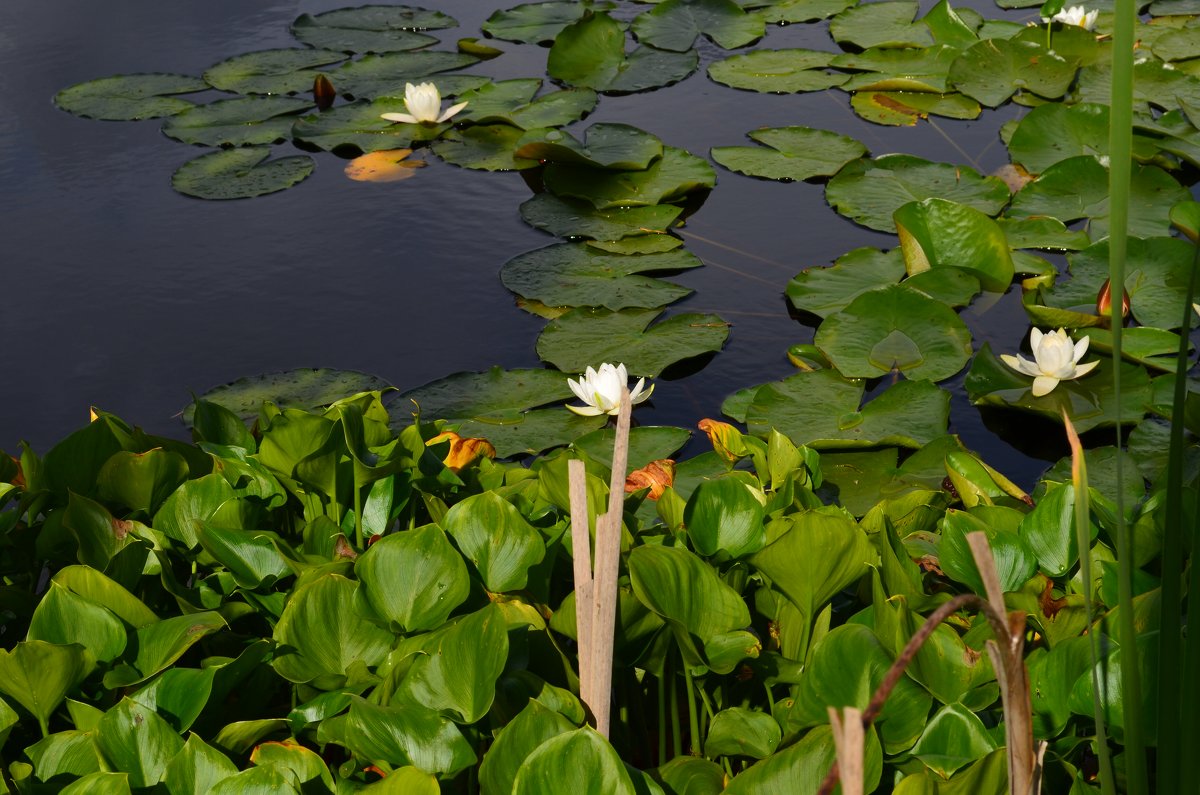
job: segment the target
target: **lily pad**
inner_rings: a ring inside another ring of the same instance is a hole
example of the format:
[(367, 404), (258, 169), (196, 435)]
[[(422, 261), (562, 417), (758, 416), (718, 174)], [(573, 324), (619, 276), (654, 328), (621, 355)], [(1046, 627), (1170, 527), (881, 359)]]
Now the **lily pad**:
[(943, 380), (956, 374), (965, 366), (972, 353), (971, 336), (965, 324), (952, 309), (941, 302), (904, 285), (893, 285), (862, 293), (841, 310), (827, 317), (815, 333), (815, 343), (842, 375), (853, 378), (871, 378), (898, 371), (913, 379)]
[(788, 284), (786, 294), (795, 308), (824, 318), (840, 311), (861, 294), (897, 283), (906, 273), (899, 247), (887, 252), (872, 248), (858, 248), (839, 257), (832, 266), (809, 268), (799, 273)]
[(924, 48), (898, 48), (874, 47), (859, 53), (846, 53), (833, 58), (832, 67), (860, 71), (840, 86), (845, 91), (869, 90), (946, 93), (950, 91), (948, 76), (951, 65), (960, 54), (959, 48), (943, 45)]
[(936, 198), (905, 204), (895, 212), (894, 217), (907, 271), (915, 275), (932, 269), (959, 268), (967, 271), (989, 290), (1002, 293), (1008, 290), (1014, 276), (1014, 267), (1007, 239), (998, 224), (984, 213), (967, 205)]
[[(1182, 239), (1167, 237), (1143, 239), (1130, 237), (1128, 241), (1125, 263), (1125, 289), (1129, 296), (1131, 314), (1141, 325), (1167, 329), (1178, 329), (1187, 295), (1187, 286), (1193, 268), (1194, 247)], [(1043, 290), (1041, 294), (1044, 302), (1049, 307), (1094, 313), (1098, 293), (1108, 276), (1109, 242), (1104, 240), (1068, 258), (1071, 277)], [(1198, 322), (1194, 312), (1191, 317), (1193, 327)]]
[[(1133, 361), (1163, 372), (1175, 372), (1180, 340), (1179, 334), (1159, 328), (1136, 326), (1125, 329), (1122, 333), (1122, 355), (1126, 360)], [(1112, 353), (1112, 330), (1104, 328), (1088, 328), (1085, 333), (1090, 339), (1089, 351)], [(1075, 332), (1077, 338), (1083, 336), (1083, 332)], [(1189, 344), (1189, 351), (1194, 347)]]
[(212, 66), (204, 74), (204, 80), (214, 88), (242, 94), (290, 94), (311, 90), (317, 75), (321, 73), (330, 74), (330, 69), (318, 70), (313, 67), (325, 67), (345, 60), (345, 54), (337, 51), (307, 48), (262, 50), (235, 56)]
[(714, 314), (680, 314), (650, 325), (660, 313), (659, 309), (627, 309), (616, 312), (606, 310), (579, 308), (550, 322), (538, 337), (537, 350), (539, 357), (566, 372), (581, 372), (602, 362), (623, 362), (631, 375), (655, 377), (672, 364), (721, 349), (729, 333), (728, 324)]
[(585, 142), (581, 142), (563, 130), (532, 130), (522, 142), (517, 152), (518, 156), (550, 163), (591, 166), (597, 168), (628, 171), (643, 171), (663, 155), (663, 145), (657, 137), (631, 125), (612, 123), (596, 123), (587, 130)]
[[(219, 404), (248, 422), (256, 419), (264, 402), (271, 402), (281, 408), (316, 409), (361, 392), (390, 389), (390, 384), (373, 375), (347, 370), (301, 368), (246, 377), (211, 389), (200, 395), (198, 399)], [(191, 425), (195, 406), (194, 402), (183, 410), (182, 417), (185, 424)]]
[(524, 4), (505, 10), (496, 11), (482, 24), (481, 29), (490, 37), (522, 43), (550, 45), (562, 29), (576, 21), (588, 11), (607, 11), (615, 7), (615, 3), (599, 1), (552, 0), (551, 2), (539, 2)]
[(877, 46), (900, 47), (927, 47), (934, 44), (933, 37), (927, 25), (914, 21), (919, 9), (919, 3), (914, 0), (891, 0), (884, 2), (864, 3), (847, 9), (830, 20), (830, 33), (836, 42), (843, 45), (849, 44), (864, 49)]
[(519, 128), (501, 123), (495, 124), (476, 125), (460, 130), (451, 130), (436, 140), (432, 145), (433, 152), (445, 161), (461, 167), (489, 171), (519, 170), (536, 166), (538, 162), (515, 157), (514, 150), (523, 133)]
[[(1008, 215), (1017, 218), (1051, 216), (1067, 223), (1082, 219), (1088, 219), (1088, 231), (1093, 240), (1107, 236), (1109, 206), (1108, 169), (1094, 157), (1079, 156), (1063, 160), (1051, 166), (1037, 179), (1027, 185), (1013, 197)], [(1190, 194), (1172, 177), (1159, 167), (1135, 165), (1131, 177), (1129, 204), (1129, 234), (1144, 237), (1168, 234), (1170, 230), (1169, 209), (1179, 202), (1190, 198)]]
[(782, 49), (778, 50), (757, 50), (713, 62), (708, 68), (708, 75), (714, 81), (736, 88), (767, 93), (793, 93), (818, 91), (837, 86), (846, 81), (848, 76), (828, 69), (835, 56), (830, 52), (802, 49)]
[[(1153, 59), (1134, 64), (1134, 111), (1146, 111), (1149, 104), (1167, 111), (1177, 110), (1188, 105), (1195, 106), (1200, 105), (1200, 79), (1172, 66)], [(1104, 104), (1110, 100), (1111, 90), (1111, 62), (1099, 62), (1080, 69), (1075, 95), (1078, 101)]]
[(477, 88), (489, 82), (488, 78), (471, 75), (445, 75), (440, 73), (460, 69), (478, 63), (479, 59), (463, 53), (443, 51), (423, 50), (382, 53), (351, 61), (327, 74), (340, 94), (354, 98), (403, 97), (407, 83), (433, 82), (443, 98)]
[(829, 18), (854, 5), (857, 0), (774, 0), (768, 3), (753, 3), (759, 13), (767, 23), (784, 23), (813, 22)]
[(333, 108), (327, 111), (302, 117), (294, 123), (292, 135), (298, 142), (346, 156), (376, 151), (406, 148), (413, 142), (431, 140), (451, 127), (449, 123), (439, 125), (395, 123), (381, 117), (385, 112), (407, 112), (402, 98), (381, 98), (371, 101), (365, 100)]
[(993, 177), (984, 177), (966, 166), (933, 163), (910, 155), (895, 154), (852, 162), (831, 179), (826, 187), (826, 200), (837, 212), (869, 228), (887, 232), (895, 232), (893, 213), (904, 204), (929, 198), (942, 198), (972, 207), (988, 215), (996, 215), (1008, 201), (1009, 191), (1002, 181)]
[(680, 207), (673, 205), (658, 205), (597, 210), (588, 202), (558, 197), (548, 193), (540, 193), (524, 202), (520, 208), (522, 218), (532, 226), (560, 237), (571, 238), (587, 238), (600, 241), (615, 241), (629, 236), (662, 235), (671, 227), (682, 211)]
[(683, 79), (694, 71), (698, 63), (698, 56), (694, 50), (680, 53), (662, 50), (646, 45), (639, 46), (626, 56), (625, 49), (625, 32), (622, 25), (605, 12), (586, 13), (577, 21), (565, 27), (557, 36), (548, 56), (547, 71), (552, 77), (573, 86), (590, 88), (604, 92), (627, 93), (665, 86)]
[(460, 372), (398, 395), (389, 401), (394, 428), (408, 424), (407, 415), (415, 401), (426, 420), (445, 419), (457, 425), (461, 435), (487, 438), (495, 447), (499, 456), (505, 457), (521, 453), (533, 453), (569, 442), (604, 425), (608, 417), (581, 417), (561, 407), (537, 408), (547, 404), (573, 399), (566, 374), (549, 370), (503, 370), (497, 367), (485, 372)]
[(1056, 250), (1080, 250), (1090, 245), (1090, 240), (1084, 231), (1070, 230), (1058, 219), (1046, 217), (1032, 217), (1023, 219), (1001, 218), (996, 220), (1004, 232), (1010, 248), (1015, 249), (1026, 248)]
[(507, 262), (501, 270), (501, 280), (508, 289), (520, 296), (551, 307), (600, 307), (616, 310), (632, 307), (645, 308), (663, 307), (690, 294), (691, 290), (662, 280), (640, 275), (649, 272), (679, 271), (699, 267), (702, 263), (690, 252), (679, 250), (659, 254), (625, 255), (601, 253), (581, 243), (561, 243), (521, 254)]
[(546, 166), (543, 175), (544, 185), (555, 194), (590, 201), (596, 209), (639, 206), (651, 206), (679, 199), (694, 191), (711, 189), (716, 183), (715, 172), (708, 162), (681, 149), (664, 147), (662, 157), (645, 170), (620, 172), (562, 163), (553, 163)]
[[(1061, 411), (1065, 407), (1077, 431), (1081, 433), (1096, 427), (1114, 424), (1117, 418), (1117, 404), (1113, 387), (1113, 360), (1104, 357), (1094, 370), (1080, 379), (1063, 381), (1050, 394), (1034, 398), (1031, 391), (1032, 379), (1017, 372), (1003, 363), (991, 350), (989, 343), (985, 343), (974, 359), (964, 383), (970, 398), (975, 404), (1011, 407), (1037, 414), (1053, 420), (1061, 420)], [(1152, 392), (1149, 376), (1143, 367), (1123, 362), (1121, 368), (1121, 391), (1120, 416), (1123, 423), (1135, 423), (1143, 417)]]
[(684, 52), (692, 48), (699, 36), (704, 35), (724, 49), (733, 49), (745, 46), (762, 37), (765, 31), (764, 19), (756, 14), (748, 13), (732, 0), (666, 0), (633, 19), (632, 30), (640, 42), (665, 50)]
[(61, 109), (79, 116), (105, 120), (134, 120), (169, 116), (195, 106), (192, 102), (173, 95), (204, 91), (209, 87), (205, 81), (189, 75), (159, 73), (111, 76), (80, 83), (59, 91), (54, 98), (55, 104)]
[(931, 114), (956, 119), (973, 119), (979, 116), (981, 108), (975, 100), (958, 93), (941, 94), (912, 91), (885, 91), (866, 90), (857, 92), (852, 96), (851, 105), (857, 115), (866, 120), (878, 124), (890, 126), (914, 126), (918, 120), (926, 118)]
[(185, 143), (209, 146), (235, 146), (273, 144), (290, 138), (294, 115), (313, 108), (313, 102), (297, 98), (274, 96), (257, 96), (222, 100), (206, 105), (192, 107), (168, 119), (161, 129), (166, 136)]
[(313, 158), (303, 155), (286, 157), (268, 161), (270, 148), (257, 146), (213, 152), (200, 156), (183, 164), (172, 176), (172, 188), (181, 193), (203, 199), (218, 200), (249, 198), (284, 190), (306, 179), (312, 172), (314, 165)]
[(458, 25), (454, 18), (440, 12), (407, 6), (370, 5), (354, 8), (343, 8), (315, 15), (303, 14), (292, 23), (292, 35), (309, 46), (353, 53), (376, 53), (416, 49), (436, 43), (438, 38), (415, 32), (420, 30), (449, 28)]
[[(1103, 156), (1108, 154), (1109, 110), (1107, 105), (1083, 103), (1074, 105), (1051, 103), (1033, 109), (1020, 121), (1013, 133), (1008, 145), (1013, 162), (1021, 164), (1029, 173), (1040, 174), (1054, 164), (1070, 157), (1085, 155)], [(1142, 154), (1153, 155), (1154, 147), (1144, 147)]]
[(711, 150), (712, 158), (722, 166), (745, 174), (772, 179), (801, 181), (819, 176), (832, 176), (849, 162), (860, 158), (866, 154), (866, 147), (855, 139), (832, 132), (804, 127), (754, 129), (746, 135), (767, 147), (716, 147)]
[(1061, 97), (1071, 85), (1079, 64), (1045, 48), (1045, 44), (1023, 41), (996, 39), (985, 39), (971, 46), (956, 60), (950, 70), (950, 82), (961, 92), (990, 107), (998, 107), (1019, 90), (1029, 91), (1041, 97), (1052, 99)]
[(598, 96), (589, 89), (570, 89), (552, 92), (541, 97), (535, 97), (542, 84), (541, 79), (531, 78), (490, 82), (462, 94), (458, 99), (469, 103), (464, 112), (456, 118), (457, 122), (491, 123), (500, 122), (525, 130), (561, 126), (577, 121), (595, 108)]
[(755, 390), (746, 412), (746, 423), (751, 433), (762, 436), (775, 429), (791, 438), (793, 442), (820, 449), (833, 449), (892, 445), (917, 448), (946, 433), (949, 417), (950, 393), (927, 381), (899, 381), (863, 406), (864, 383), (847, 379), (831, 369), (797, 373), (781, 381), (765, 384)]

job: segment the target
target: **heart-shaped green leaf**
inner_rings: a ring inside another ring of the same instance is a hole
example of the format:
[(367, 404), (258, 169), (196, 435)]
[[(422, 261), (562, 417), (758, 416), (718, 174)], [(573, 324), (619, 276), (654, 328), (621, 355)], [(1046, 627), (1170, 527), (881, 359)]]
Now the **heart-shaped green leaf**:
[(303, 14), (292, 23), (292, 33), (300, 41), (312, 47), (356, 53), (374, 53), (416, 49), (436, 43), (437, 38), (416, 32), (420, 30), (454, 27), (458, 23), (455, 19), (441, 12), (406, 6), (369, 5), (355, 8), (343, 8), (315, 15)]
[(185, 163), (172, 175), (171, 183), (173, 188), (183, 194), (209, 200), (221, 200), (249, 198), (284, 190), (306, 179), (312, 172), (314, 165), (312, 158), (304, 155), (279, 158), (268, 161), (271, 149), (258, 146), (218, 151), (203, 155)]
[(290, 94), (311, 91), (317, 74), (330, 73), (330, 69), (315, 69), (315, 67), (326, 67), (344, 60), (345, 54), (337, 51), (307, 48), (264, 50), (238, 55), (216, 64), (204, 72), (204, 80), (214, 88), (241, 94)]
[(538, 356), (566, 373), (578, 373), (604, 362), (623, 362), (631, 375), (655, 377), (671, 364), (706, 353), (719, 351), (728, 336), (728, 324), (715, 315), (680, 314), (651, 325), (660, 309), (628, 309), (617, 312), (582, 308), (573, 310), (548, 324), (539, 337), (537, 347)]
[(825, 51), (801, 49), (784, 49), (780, 50), (755, 50), (749, 53), (731, 56), (708, 65), (708, 75), (712, 80), (736, 88), (767, 93), (793, 93), (819, 91), (839, 85), (849, 79), (847, 75), (827, 70), (835, 55)]
[(721, 165), (744, 174), (772, 179), (801, 181), (820, 176), (832, 176), (848, 163), (865, 155), (867, 149), (861, 143), (849, 137), (826, 131), (803, 127), (786, 127), (782, 128), (767, 128), (750, 131), (747, 135), (765, 147), (716, 147), (711, 150), (712, 158)]

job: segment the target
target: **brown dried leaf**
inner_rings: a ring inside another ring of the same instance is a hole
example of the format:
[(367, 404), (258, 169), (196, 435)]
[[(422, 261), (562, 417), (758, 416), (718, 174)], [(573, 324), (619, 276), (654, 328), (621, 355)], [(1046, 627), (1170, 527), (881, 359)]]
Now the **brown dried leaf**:
[(675, 461), (671, 459), (659, 459), (651, 462), (644, 467), (631, 473), (625, 481), (625, 493), (632, 493), (649, 487), (649, 499), (656, 500), (664, 493), (665, 489), (673, 484), (675, 471)]
[(480, 457), (495, 458), (496, 451), (493, 445), (485, 438), (462, 437), (452, 431), (446, 431), (428, 440), (426, 446), (449, 441), (450, 448), (443, 462), (452, 472), (458, 472)]
[(1025, 185), (1033, 180), (1033, 176), (1027, 172), (1024, 168), (1019, 165), (1013, 164), (1007, 164), (998, 168), (992, 175), (1002, 180), (1006, 185), (1011, 193), (1015, 193), (1022, 189)]

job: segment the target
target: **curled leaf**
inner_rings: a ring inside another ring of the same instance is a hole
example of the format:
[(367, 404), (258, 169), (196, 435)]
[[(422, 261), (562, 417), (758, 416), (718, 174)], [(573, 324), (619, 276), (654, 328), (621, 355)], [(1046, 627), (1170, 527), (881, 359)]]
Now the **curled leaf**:
[(495, 458), (496, 454), (496, 449), (486, 438), (480, 438), (462, 437), (451, 431), (446, 431), (428, 440), (425, 446), (430, 446), (443, 442), (449, 442), (450, 448), (443, 461), (448, 468), (457, 473), (480, 457)]
[(627, 477), (625, 484), (625, 491), (629, 494), (646, 488), (650, 489), (648, 496), (650, 500), (657, 500), (665, 491), (669, 487), (673, 485), (675, 472), (675, 461), (671, 459), (660, 459), (651, 462), (644, 467), (633, 472)]

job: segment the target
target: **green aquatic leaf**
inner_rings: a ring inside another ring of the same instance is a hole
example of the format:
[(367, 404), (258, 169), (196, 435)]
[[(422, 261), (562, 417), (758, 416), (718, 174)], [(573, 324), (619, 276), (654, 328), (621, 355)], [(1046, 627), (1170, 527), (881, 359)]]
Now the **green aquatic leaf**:
[(483, 789), (492, 792), (511, 792), (515, 778), (522, 764), (529, 755), (547, 740), (575, 729), (576, 725), (558, 712), (548, 708), (532, 698), (528, 703), (499, 733), (483, 759), (479, 772), (480, 782)]
[(217, 612), (209, 611), (190, 615), (174, 616), (138, 629), (129, 642), (135, 656), (128, 663), (117, 666), (104, 676), (105, 686), (111, 689), (139, 684), (168, 668), (193, 646), (204, 638), (226, 628), (228, 624)]
[(948, 0), (940, 0), (922, 19), (928, 27), (937, 43), (952, 46), (956, 48), (967, 48), (980, 39), (976, 31), (983, 19), (972, 16), (972, 9), (967, 8), (960, 10), (953, 8)]
[(929, 768), (945, 778), (949, 778), (958, 770), (996, 750), (997, 744), (980, 719), (972, 712), (960, 704), (943, 705), (930, 719), (925, 729), (911, 752)]
[(715, 714), (705, 739), (704, 752), (707, 757), (728, 756), (762, 759), (771, 755), (779, 745), (781, 734), (780, 726), (771, 715), (743, 707), (730, 707)]
[(937, 198), (907, 204), (897, 209), (894, 216), (907, 271), (915, 276), (927, 271), (951, 268), (964, 270), (979, 281), (986, 290), (1002, 293), (1007, 291), (1014, 277), (1015, 271), (1007, 239), (998, 224), (987, 215), (971, 206)]
[(551, 737), (526, 756), (517, 772), (513, 782), (512, 795), (539, 795), (553, 791), (571, 792), (577, 795), (633, 795), (637, 792), (623, 763), (614, 748), (604, 738), (588, 726)]
[(766, 543), (766, 532), (763, 524), (764, 514), (763, 506), (745, 484), (732, 478), (720, 478), (700, 484), (689, 497), (684, 512), (684, 524), (694, 549), (698, 554), (709, 557), (722, 553), (734, 559), (758, 552)]
[(303, 14), (292, 23), (291, 32), (298, 40), (312, 47), (355, 53), (377, 53), (421, 48), (436, 43), (438, 38), (416, 32), (421, 30), (449, 28), (458, 25), (454, 18), (440, 12), (407, 6), (368, 5), (354, 8), (343, 8), (314, 15)]
[(832, 132), (804, 127), (761, 128), (747, 132), (748, 137), (764, 145), (756, 147), (714, 147), (711, 151), (712, 158), (721, 165), (744, 174), (772, 179), (801, 181), (820, 176), (832, 176), (848, 163), (866, 154), (866, 147), (855, 139)]
[(913, 156), (896, 154), (856, 161), (849, 164), (830, 180), (826, 187), (826, 200), (839, 213), (869, 228), (895, 233), (894, 212), (905, 204), (930, 198), (939, 198), (964, 204), (993, 217), (1008, 203), (1009, 191), (1002, 181), (993, 177), (983, 177), (970, 168), (943, 163), (933, 163)]
[(736, 88), (767, 93), (791, 93), (819, 91), (839, 85), (848, 79), (848, 75), (827, 70), (835, 55), (825, 51), (801, 49), (783, 49), (779, 50), (755, 50), (749, 53), (734, 55), (708, 65), (708, 75), (714, 81)]
[(897, 283), (907, 274), (899, 247), (887, 252), (872, 248), (857, 248), (841, 256), (830, 266), (809, 268), (796, 275), (787, 285), (786, 294), (794, 308), (823, 318), (841, 310), (858, 296), (866, 292)]
[(644, 171), (663, 156), (664, 148), (658, 137), (630, 125), (613, 123), (597, 123), (587, 129), (585, 142), (581, 142), (563, 130), (532, 130), (522, 141), (516, 156), (549, 163), (584, 166), (621, 171)]
[(1033, 109), (1019, 122), (1009, 141), (1009, 149), (1013, 161), (1021, 165), (1031, 174), (1039, 174), (1061, 160), (1080, 155), (1104, 156), (1108, 154), (1109, 108), (1105, 105), (1083, 103), (1072, 105), (1050, 103)]
[(126, 647), (127, 637), (125, 626), (111, 611), (69, 590), (53, 580), (49, 589), (38, 603), (33, 613), (26, 638), (64, 646), (75, 644), (87, 649), (98, 661), (108, 663), (120, 655)]
[(920, 120), (932, 114), (957, 119), (973, 119), (979, 116), (981, 108), (975, 100), (958, 93), (940, 94), (911, 91), (885, 91), (865, 90), (854, 93), (851, 99), (851, 105), (857, 115), (868, 121), (887, 126), (913, 126)]
[(168, 761), (161, 780), (169, 792), (181, 795), (204, 795), (218, 782), (237, 773), (237, 767), (225, 755), (206, 743), (196, 733), (191, 733), (180, 751)]
[[(641, 426), (630, 429), (628, 460), (629, 471), (641, 468), (653, 461), (672, 457), (677, 452), (688, 442), (692, 435), (687, 429), (667, 426)], [(611, 469), (615, 432), (614, 428), (601, 428), (575, 440), (572, 447), (585, 453), (593, 460)]]
[(832, 369), (798, 373), (783, 380), (763, 385), (755, 391), (746, 412), (746, 422), (751, 434), (765, 435), (775, 428), (795, 442), (819, 449), (832, 449), (892, 445), (916, 448), (945, 433), (949, 418), (950, 393), (926, 381), (901, 381), (862, 406), (863, 382), (848, 380)]
[(988, 522), (968, 512), (950, 509), (939, 523), (940, 535), (937, 547), (939, 565), (948, 577), (971, 588), (978, 595), (986, 597), (985, 585), (965, 536), (973, 532), (985, 532), (996, 566), (996, 571), (1003, 592), (1015, 591), (1036, 572), (1037, 560), (1027, 540), (1014, 530), (999, 528), (996, 522)]
[(934, 44), (929, 27), (922, 22), (914, 22), (919, 10), (919, 3), (914, 0), (888, 0), (849, 7), (830, 20), (830, 35), (841, 45), (851, 45), (864, 49), (877, 46), (898, 47), (927, 47)]
[(508, 41), (549, 46), (566, 26), (575, 22), (588, 11), (607, 11), (615, 7), (615, 3), (593, 0), (578, 2), (571, 0), (552, 0), (548, 2), (525, 3), (506, 10), (496, 10), (480, 27), (487, 36)]
[[(682, 212), (682, 208), (675, 205), (657, 205), (597, 210), (588, 202), (558, 197), (549, 193), (539, 193), (524, 202), (520, 208), (522, 219), (532, 226), (559, 237), (575, 239), (586, 238), (596, 241), (611, 242), (634, 236), (641, 239), (645, 236), (658, 237), (671, 248), (678, 246), (681, 241), (665, 234)], [(637, 245), (636, 241), (630, 240), (631, 245)]]
[[(1168, 112), (1189, 106), (1195, 107), (1200, 105), (1200, 79), (1170, 65), (1153, 59), (1134, 64), (1134, 112), (1146, 112), (1151, 105)], [(1079, 71), (1075, 96), (1077, 101), (1104, 104), (1109, 102), (1111, 93), (1111, 60), (1106, 60), (1085, 67)]]
[(514, 506), (493, 492), (486, 492), (469, 497), (454, 505), (441, 522), (447, 533), (453, 538), (464, 556), (477, 570), (486, 588), (493, 593), (521, 590), (526, 587), (530, 568), (542, 561), (546, 551), (541, 535), (524, 518)]
[[(1109, 217), (1108, 168), (1093, 156), (1078, 156), (1059, 161), (1015, 194), (1007, 214), (1015, 218), (1050, 216), (1067, 223), (1082, 219), (1088, 219), (1088, 231), (1094, 241), (1107, 236)], [(1190, 198), (1190, 194), (1170, 175), (1156, 166), (1142, 166), (1134, 164), (1131, 182), (1129, 204), (1129, 235), (1144, 237), (1168, 234), (1170, 230), (1169, 211), (1172, 206)]]
[[(822, 782), (835, 760), (835, 746), (828, 726), (820, 726), (809, 732), (798, 742), (756, 763), (734, 777), (724, 791), (726, 795), (749, 795), (764, 793), (818, 792)], [(883, 775), (882, 752), (875, 730), (869, 730), (866, 735), (864, 791), (874, 791)]]
[(854, 5), (856, 0), (757, 0), (752, 3), (742, 3), (743, 7), (753, 6), (766, 22), (775, 23), (814, 22), (828, 18)]
[(947, 83), (951, 65), (960, 54), (959, 48), (943, 45), (936, 45), (925, 48), (898, 48), (874, 47), (859, 53), (845, 53), (834, 58), (831, 65), (839, 69), (853, 70), (861, 73), (853, 75), (840, 87), (846, 91), (866, 90), (947, 93), (952, 90)]
[(665, 50), (685, 52), (692, 48), (698, 37), (705, 36), (724, 49), (733, 49), (745, 46), (762, 37), (765, 31), (764, 20), (759, 15), (745, 12), (734, 0), (666, 0), (637, 16), (632, 23), (632, 31), (640, 42)]
[(699, 62), (695, 51), (671, 52), (644, 45), (637, 47), (627, 55), (625, 51), (625, 32), (621, 24), (604, 12), (589, 12), (558, 33), (548, 55), (547, 72), (551, 77), (573, 86), (589, 88), (603, 92), (626, 93), (661, 87), (681, 80), (693, 72)]
[(173, 96), (207, 90), (208, 85), (204, 80), (186, 75), (162, 73), (117, 75), (80, 83), (61, 90), (54, 97), (55, 104), (61, 109), (79, 116), (107, 120), (134, 120), (169, 116), (194, 107), (192, 102)]
[(1030, 92), (1046, 99), (1056, 99), (1065, 93), (1074, 79), (1079, 64), (1045, 48), (1045, 43), (999, 39), (985, 39), (973, 45), (963, 52), (950, 69), (949, 81), (961, 92), (990, 107), (1000, 106), (1019, 90)]
[(965, 324), (949, 306), (905, 285), (892, 285), (862, 293), (841, 310), (828, 316), (816, 332), (815, 343), (843, 375), (852, 378), (871, 378), (885, 375), (895, 370), (913, 379), (943, 380), (956, 374), (965, 366), (972, 353), (971, 336)]
[(344, 727), (345, 746), (360, 759), (384, 762), (394, 766), (413, 766), (429, 773), (443, 773), (450, 776), (476, 763), (476, 756), (470, 744), (453, 722), (431, 710), (413, 705), (377, 706), (357, 696), (352, 696)]
[(659, 309), (628, 309), (617, 312), (578, 308), (549, 323), (538, 338), (537, 351), (539, 357), (567, 373), (577, 373), (603, 362), (623, 362), (631, 375), (655, 377), (673, 363), (722, 349), (729, 332), (728, 324), (716, 315), (680, 314), (650, 325), (660, 313)]
[(414, 142), (434, 139), (451, 127), (450, 123), (432, 125), (397, 123), (382, 118), (382, 114), (388, 112), (408, 112), (402, 98), (381, 98), (371, 101), (360, 101), (336, 107), (324, 112), (301, 117), (293, 124), (292, 133), (297, 142), (345, 156), (351, 156), (374, 151), (408, 148)]
[(662, 157), (642, 171), (616, 171), (559, 162), (548, 164), (543, 173), (543, 179), (548, 190), (558, 195), (590, 201), (596, 209), (637, 206), (650, 206), (681, 199), (690, 193), (713, 188), (716, 181), (715, 171), (708, 162), (683, 150), (664, 146)]
[(183, 747), (183, 742), (176, 731), (152, 709), (147, 708), (126, 697), (105, 713), (98, 725), (95, 735), (96, 745), (105, 759), (114, 769), (128, 773), (131, 787), (141, 789), (155, 786), (162, 780), (169, 762)]
[(468, 121), (478, 124), (499, 122), (526, 130), (561, 126), (577, 121), (595, 108), (597, 101), (596, 93), (589, 89), (568, 89), (551, 92), (538, 97), (537, 93), (542, 85), (541, 79), (532, 78), (490, 82), (472, 90), (463, 92), (458, 99), (468, 103), (463, 112), (455, 118), (456, 123)]
[(382, 53), (351, 61), (327, 73), (337, 91), (341, 94), (360, 99), (372, 99), (380, 97), (404, 97), (407, 83), (433, 82), (443, 98), (484, 85), (489, 79), (470, 75), (446, 75), (442, 73), (467, 67), (479, 62), (479, 58), (459, 52), (421, 50)]
[(292, 156), (268, 160), (271, 153), (269, 148), (256, 146), (214, 152), (197, 157), (181, 165), (172, 176), (171, 183), (175, 190), (186, 195), (209, 200), (243, 199), (273, 193), (292, 187), (310, 176), (314, 167), (314, 160), (306, 155)]
[(451, 130), (434, 141), (431, 147), (436, 155), (445, 161), (461, 167), (489, 171), (519, 170), (537, 166), (536, 161), (515, 157), (514, 152), (523, 133), (519, 128), (502, 123), (477, 125), (460, 130)]
[[(1033, 217), (1024, 219), (1006, 218), (998, 218), (997, 222), (1005, 234), (1011, 249), (1027, 248), (1066, 251), (1082, 250), (1090, 245), (1090, 240), (1085, 232), (1079, 230), (1071, 231), (1058, 219), (1045, 217)], [(1029, 273), (1038, 273), (1042, 270), (1036, 270)], [(1014, 259), (1019, 252), (1014, 251)], [(1018, 269), (1018, 272), (1028, 272)]]
[(647, 308), (663, 307), (690, 294), (692, 290), (641, 273), (674, 272), (698, 267), (703, 263), (690, 252), (678, 250), (658, 254), (621, 255), (599, 252), (581, 243), (561, 243), (524, 253), (508, 261), (500, 270), (501, 281), (509, 290), (526, 299), (532, 299), (551, 307), (601, 307), (617, 311), (630, 307)]
[(290, 94), (311, 91), (317, 74), (330, 74), (331, 68), (319, 69), (315, 67), (327, 67), (345, 60), (345, 54), (337, 51), (307, 48), (265, 50), (241, 54), (217, 63), (204, 72), (204, 80), (213, 88), (243, 94)]
[[(208, 390), (200, 395), (200, 399), (220, 405), (244, 420), (250, 421), (256, 419), (264, 402), (270, 402), (281, 408), (297, 408), (310, 411), (333, 403), (348, 396), (364, 392), (387, 390), (391, 385), (376, 376), (361, 372), (326, 368), (299, 368), (246, 377)], [(195, 404), (191, 404), (182, 412), (183, 422), (190, 425), (194, 418)]]
[(185, 143), (209, 146), (235, 146), (273, 144), (283, 141), (290, 137), (295, 115), (314, 108), (312, 101), (280, 96), (256, 96), (222, 100), (206, 105), (192, 107), (168, 119), (161, 128), (166, 136)]

